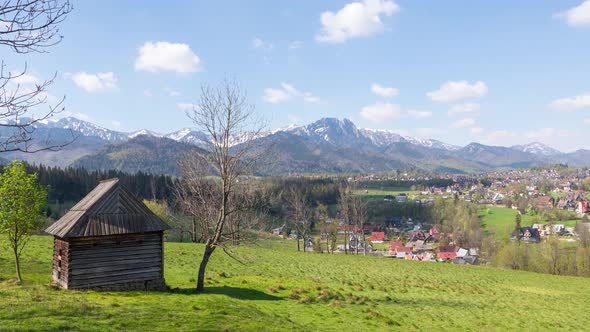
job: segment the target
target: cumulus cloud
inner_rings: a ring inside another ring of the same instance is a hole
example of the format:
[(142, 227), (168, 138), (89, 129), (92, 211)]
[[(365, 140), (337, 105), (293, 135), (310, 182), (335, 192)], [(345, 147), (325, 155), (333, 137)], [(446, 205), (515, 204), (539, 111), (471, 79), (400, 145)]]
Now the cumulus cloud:
[(263, 40), (259, 38), (255, 38), (254, 40), (253, 38), (252, 44), (254, 48), (266, 51), (269, 51), (274, 49), (274, 45), (273, 44)]
[(447, 113), (449, 116), (453, 116), (466, 113), (472, 113), (477, 111), (480, 109), (480, 105), (476, 103), (461, 103), (463, 104), (459, 104), (453, 105)]
[(399, 7), (393, 0), (364, 0), (362, 1), (349, 3), (337, 12), (325, 11), (320, 16), (320, 20), (322, 27), (321, 31), (315, 37), (316, 41), (322, 43), (342, 43), (351, 38), (369, 36), (384, 30), (384, 26), (382, 20), (383, 16), (390, 16), (400, 10)]
[(371, 88), (372, 92), (379, 96), (384, 97), (393, 97), (398, 95), (399, 94), (399, 90), (393, 87), (387, 87), (376, 83), (372, 83)]
[(590, 93), (581, 95), (569, 98), (564, 98), (555, 100), (549, 105), (553, 108), (559, 110), (574, 110), (581, 109), (590, 108)]
[(471, 127), (475, 125), (476, 123), (476, 121), (472, 118), (463, 118), (454, 122), (451, 126), (458, 129)]
[(135, 63), (135, 70), (140, 71), (158, 72), (161, 71), (173, 71), (179, 73), (191, 73), (201, 70), (201, 59), (193, 52), (188, 44), (180, 43), (173, 43), (160, 41), (158, 42), (146, 42), (143, 46), (139, 48), (139, 53)]
[(448, 81), (445, 83), (437, 90), (427, 93), (428, 98), (437, 102), (454, 102), (460, 100), (478, 97), (481, 97), (487, 94), (488, 90), (486, 83), (482, 81), (478, 81), (472, 84), (464, 80), (462, 81)]
[(576, 27), (590, 26), (590, 0), (587, 0), (579, 5), (561, 13), (555, 14), (556, 17), (564, 20), (568, 25)]
[(83, 71), (72, 74), (66, 74), (66, 76), (70, 77), (75, 84), (86, 91), (91, 93), (117, 89), (117, 80), (114, 76), (113, 72), (106, 72), (104, 73), (90, 74)]
[(399, 118), (403, 116), (404, 114), (399, 105), (390, 103), (379, 102), (375, 103), (375, 104), (363, 107), (360, 114), (364, 118), (372, 122), (380, 122), (394, 120)]
[(312, 103), (319, 102), (320, 98), (316, 96), (309, 92), (302, 92), (297, 89), (292, 85), (287, 83), (281, 83), (281, 86), (278, 88), (266, 88), (262, 97), (263, 101), (270, 103), (276, 104), (288, 101), (293, 99), (300, 98), (305, 102)]

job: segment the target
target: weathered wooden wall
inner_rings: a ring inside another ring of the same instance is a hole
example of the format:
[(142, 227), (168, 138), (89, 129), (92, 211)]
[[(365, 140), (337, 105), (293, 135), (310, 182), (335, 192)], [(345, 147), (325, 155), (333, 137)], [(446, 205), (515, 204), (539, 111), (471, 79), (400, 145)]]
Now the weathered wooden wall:
[(69, 242), (54, 237), (53, 269), (52, 270), (52, 281), (57, 284), (63, 287), (67, 287), (68, 276), (69, 246)]
[(99, 289), (160, 289), (164, 287), (163, 270), (163, 239), (162, 232), (156, 233), (131, 234), (116, 236), (77, 238), (70, 239), (69, 246), (69, 275), (67, 288), (72, 289), (88, 288)]

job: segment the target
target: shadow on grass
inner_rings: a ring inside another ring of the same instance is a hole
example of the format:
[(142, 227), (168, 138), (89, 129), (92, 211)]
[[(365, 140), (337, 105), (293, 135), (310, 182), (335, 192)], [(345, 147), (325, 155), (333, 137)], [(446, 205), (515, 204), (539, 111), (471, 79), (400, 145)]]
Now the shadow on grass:
[(172, 292), (175, 293), (190, 295), (205, 294), (211, 294), (224, 295), (235, 299), (246, 300), (269, 301), (277, 301), (282, 300), (282, 297), (271, 295), (261, 291), (252, 289), (222, 286), (223, 287), (206, 287), (204, 292), (202, 293), (197, 292), (195, 288), (181, 289), (173, 289)]

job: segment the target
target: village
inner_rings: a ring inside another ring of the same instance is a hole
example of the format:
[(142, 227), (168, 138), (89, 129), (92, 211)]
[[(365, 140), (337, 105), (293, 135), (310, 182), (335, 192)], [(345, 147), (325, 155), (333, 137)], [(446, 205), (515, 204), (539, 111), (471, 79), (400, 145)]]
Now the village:
[[(505, 212), (510, 209), (516, 217), (508, 221), (511, 225), (498, 235), (506, 240), (532, 244), (544, 242), (551, 237), (563, 242), (580, 242), (580, 236), (590, 232), (590, 222), (586, 216), (589, 210), (587, 192), (590, 188), (590, 171), (586, 169), (541, 168), (500, 171), (475, 176), (417, 175), (400, 174), (396, 176), (375, 174), (347, 178), (358, 187), (382, 187), (388, 183), (400, 183), (411, 186), (407, 192), (388, 193), (382, 196), (371, 196), (383, 206), (398, 205), (433, 206), (436, 201), (454, 201), (459, 200), (476, 205), (484, 218), (491, 208)], [(455, 264), (477, 265), (486, 262), (480, 255), (481, 245), (470, 247), (460, 246), (454, 241), (452, 232), (443, 233), (431, 220), (414, 220), (411, 216), (387, 215), (377, 223), (369, 221), (364, 226), (345, 224), (339, 215), (326, 222), (338, 224), (338, 242), (333, 249), (328, 240), (330, 234), (319, 231), (319, 242), (309, 235), (304, 242), (307, 251), (314, 251), (344, 254), (357, 254), (426, 262), (449, 262)], [(283, 234), (283, 227), (272, 229), (272, 234), (293, 240), (298, 239), (296, 229), (289, 234)], [(450, 181), (447, 186), (424, 185), (438, 180)], [(371, 189), (359, 189), (360, 194), (369, 194)], [(523, 217), (532, 222), (515, 224)]]

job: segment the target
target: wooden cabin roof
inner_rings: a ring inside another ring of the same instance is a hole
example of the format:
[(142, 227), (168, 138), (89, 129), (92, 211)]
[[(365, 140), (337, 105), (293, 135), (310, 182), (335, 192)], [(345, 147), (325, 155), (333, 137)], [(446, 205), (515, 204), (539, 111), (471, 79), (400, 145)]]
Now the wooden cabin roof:
[(45, 232), (61, 238), (84, 237), (116, 235), (162, 231), (171, 228), (147, 208), (140, 200), (121, 184), (118, 179), (113, 179), (102, 181), (85, 197), (80, 201), (61, 218), (47, 228)]

